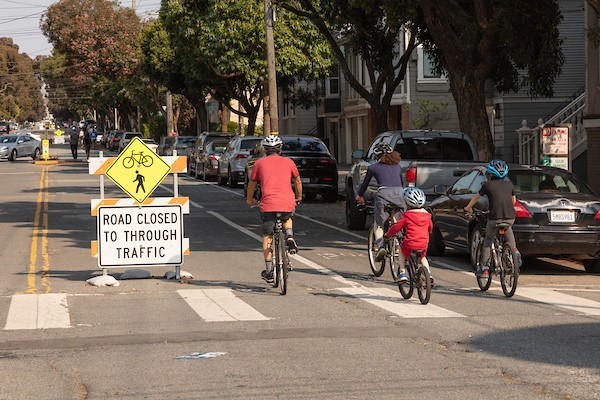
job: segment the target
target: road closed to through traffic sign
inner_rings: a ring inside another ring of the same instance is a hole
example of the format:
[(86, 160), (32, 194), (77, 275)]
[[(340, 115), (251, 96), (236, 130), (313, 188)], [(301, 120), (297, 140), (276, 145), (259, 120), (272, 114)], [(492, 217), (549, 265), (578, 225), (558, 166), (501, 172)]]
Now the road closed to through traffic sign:
[(182, 209), (181, 205), (155, 205), (157, 206), (103, 207), (98, 208), (97, 224), (98, 228), (98, 260), (100, 267), (165, 265), (179, 265), (183, 263), (183, 228)]

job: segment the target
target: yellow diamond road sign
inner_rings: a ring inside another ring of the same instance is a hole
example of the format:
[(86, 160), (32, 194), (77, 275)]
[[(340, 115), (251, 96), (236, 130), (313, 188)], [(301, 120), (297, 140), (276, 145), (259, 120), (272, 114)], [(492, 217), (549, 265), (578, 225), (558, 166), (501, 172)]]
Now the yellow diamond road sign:
[(149, 197), (168, 174), (171, 168), (166, 162), (141, 140), (135, 136), (107, 170), (105, 174), (121, 188), (126, 193), (139, 203), (143, 202)]

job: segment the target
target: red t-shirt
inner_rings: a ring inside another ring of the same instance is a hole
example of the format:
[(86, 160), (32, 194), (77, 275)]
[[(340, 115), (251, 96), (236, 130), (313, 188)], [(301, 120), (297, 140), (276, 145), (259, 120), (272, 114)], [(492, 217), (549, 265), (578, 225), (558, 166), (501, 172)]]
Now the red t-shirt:
[(259, 159), (253, 166), (250, 179), (254, 181), (260, 182), (262, 196), (260, 201), (259, 206), (261, 212), (290, 212), (294, 211), (296, 205), (294, 192), (291, 185), (293, 179), (299, 176), (298, 170), (294, 162), (290, 159), (276, 154), (273, 154)]

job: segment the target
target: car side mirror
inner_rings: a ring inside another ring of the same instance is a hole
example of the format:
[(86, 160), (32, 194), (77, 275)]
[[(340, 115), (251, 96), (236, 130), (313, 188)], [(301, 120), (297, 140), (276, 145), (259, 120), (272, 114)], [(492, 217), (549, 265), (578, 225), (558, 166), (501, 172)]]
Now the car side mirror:
[(18, 140), (17, 143), (18, 144), (24, 143), (24, 140), (20, 139), (22, 140)]
[(364, 151), (361, 149), (357, 149), (352, 152), (352, 158), (359, 159), (363, 159), (364, 155)]
[(449, 189), (450, 188), (445, 185), (441, 185), (437, 184), (439, 185), (434, 185), (434, 193), (438, 194), (439, 195), (443, 195), (448, 194)]

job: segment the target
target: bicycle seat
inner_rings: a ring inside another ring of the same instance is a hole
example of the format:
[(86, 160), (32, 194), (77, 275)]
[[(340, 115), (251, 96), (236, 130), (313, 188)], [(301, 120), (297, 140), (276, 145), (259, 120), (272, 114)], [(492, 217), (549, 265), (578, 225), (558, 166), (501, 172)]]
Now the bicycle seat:
[(503, 229), (505, 230), (511, 227), (511, 225), (506, 223), (498, 223), (496, 226), (497, 229)]
[(413, 250), (412, 249), (411, 254), (415, 254), (418, 258), (422, 258), (423, 253), (427, 252), (425, 251), (427, 250)]
[(384, 211), (388, 213), (394, 213), (399, 211), (403, 209), (403, 207), (397, 205), (391, 204), (388, 204), (384, 205)]

